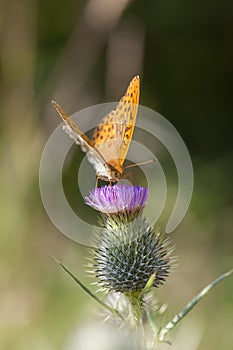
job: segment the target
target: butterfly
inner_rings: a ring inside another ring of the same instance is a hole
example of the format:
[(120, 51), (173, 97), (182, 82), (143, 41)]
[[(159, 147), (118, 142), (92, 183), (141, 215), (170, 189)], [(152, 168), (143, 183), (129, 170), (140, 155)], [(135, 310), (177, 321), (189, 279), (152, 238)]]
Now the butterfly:
[(93, 166), (96, 172), (96, 179), (99, 179), (110, 182), (117, 182), (121, 180), (124, 174), (123, 164), (125, 160), (130, 144), (133, 135), (138, 108), (140, 88), (140, 80), (139, 76), (135, 76), (131, 81), (124, 95), (120, 100), (115, 110), (113, 110), (102, 119), (93, 134), (92, 139), (89, 139), (68, 116), (57, 102), (53, 101), (51, 102), (64, 122), (63, 130), (74, 140), (76, 144), (80, 145), (83, 151), (87, 153), (87, 159)]

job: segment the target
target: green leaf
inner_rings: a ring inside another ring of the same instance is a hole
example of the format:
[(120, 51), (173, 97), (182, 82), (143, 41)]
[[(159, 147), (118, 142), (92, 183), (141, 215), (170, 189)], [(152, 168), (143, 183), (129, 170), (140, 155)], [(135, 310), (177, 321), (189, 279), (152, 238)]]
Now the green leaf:
[(143, 294), (147, 292), (153, 285), (154, 279), (155, 281), (156, 273), (155, 271), (150, 277), (149, 280), (148, 280), (146, 285), (143, 290)]
[(52, 257), (63, 270), (79, 285), (86, 293), (96, 301), (103, 307), (112, 313), (116, 315), (123, 320), (124, 320), (123, 316), (115, 309), (111, 307), (100, 299), (90, 290), (69, 270), (66, 266), (59, 261), (53, 256)]
[(159, 336), (159, 341), (163, 341), (167, 333), (171, 330), (183, 319), (185, 315), (189, 313), (196, 304), (216, 285), (225, 278), (229, 276), (233, 273), (233, 269), (223, 274), (216, 279), (210, 284), (207, 286), (190, 301), (184, 308), (184, 309), (179, 312), (166, 326), (161, 329)]

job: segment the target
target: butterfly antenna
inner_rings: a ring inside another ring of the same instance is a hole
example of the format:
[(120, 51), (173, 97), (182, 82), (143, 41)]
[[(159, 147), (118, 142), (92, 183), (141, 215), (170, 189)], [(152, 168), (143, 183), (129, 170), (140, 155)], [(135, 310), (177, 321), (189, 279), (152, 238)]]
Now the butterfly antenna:
[(65, 120), (69, 119), (69, 117), (64, 111), (62, 108), (56, 101), (52, 100), (51, 102), (53, 106), (56, 110), (57, 112), (64, 121), (67, 121)]
[(147, 161), (142, 162), (129, 165), (123, 168), (126, 169), (142, 165), (154, 162), (158, 159), (155, 158)]

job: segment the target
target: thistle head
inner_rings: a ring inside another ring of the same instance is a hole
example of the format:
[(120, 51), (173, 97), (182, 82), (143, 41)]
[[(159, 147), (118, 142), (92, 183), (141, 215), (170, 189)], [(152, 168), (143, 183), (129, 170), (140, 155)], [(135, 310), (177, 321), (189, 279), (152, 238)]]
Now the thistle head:
[(95, 251), (94, 262), (95, 273), (100, 285), (107, 291), (121, 292), (125, 294), (130, 293), (139, 292), (143, 290), (151, 276), (154, 274), (153, 287), (157, 287), (164, 283), (169, 273), (170, 267), (170, 260), (169, 255), (170, 251), (168, 241), (161, 233), (157, 231), (148, 224), (147, 220), (140, 215), (134, 220), (129, 222), (124, 225), (118, 225), (114, 219), (108, 218), (106, 225), (98, 230), (99, 244)]
[(152, 286), (157, 287), (163, 284), (169, 273), (170, 265), (168, 242), (164, 235), (152, 228), (142, 214), (148, 195), (148, 189), (136, 186), (117, 185), (101, 187), (91, 191), (85, 202), (102, 213), (101, 227), (98, 228), (97, 237), (97, 247), (93, 258), (93, 262), (95, 274), (98, 279), (98, 284), (106, 291), (120, 292), (127, 295), (142, 292), (151, 276), (154, 275)]

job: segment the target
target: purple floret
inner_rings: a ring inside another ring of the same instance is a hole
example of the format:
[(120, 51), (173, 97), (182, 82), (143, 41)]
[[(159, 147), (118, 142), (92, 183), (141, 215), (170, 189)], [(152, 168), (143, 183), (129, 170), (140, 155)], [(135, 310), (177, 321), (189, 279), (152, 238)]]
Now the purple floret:
[(86, 203), (95, 209), (103, 213), (109, 214), (113, 213), (124, 212), (133, 212), (142, 209), (145, 205), (149, 193), (148, 188), (138, 186), (134, 186), (120, 185), (118, 184), (114, 186), (105, 186), (91, 190), (88, 197), (85, 198)]

